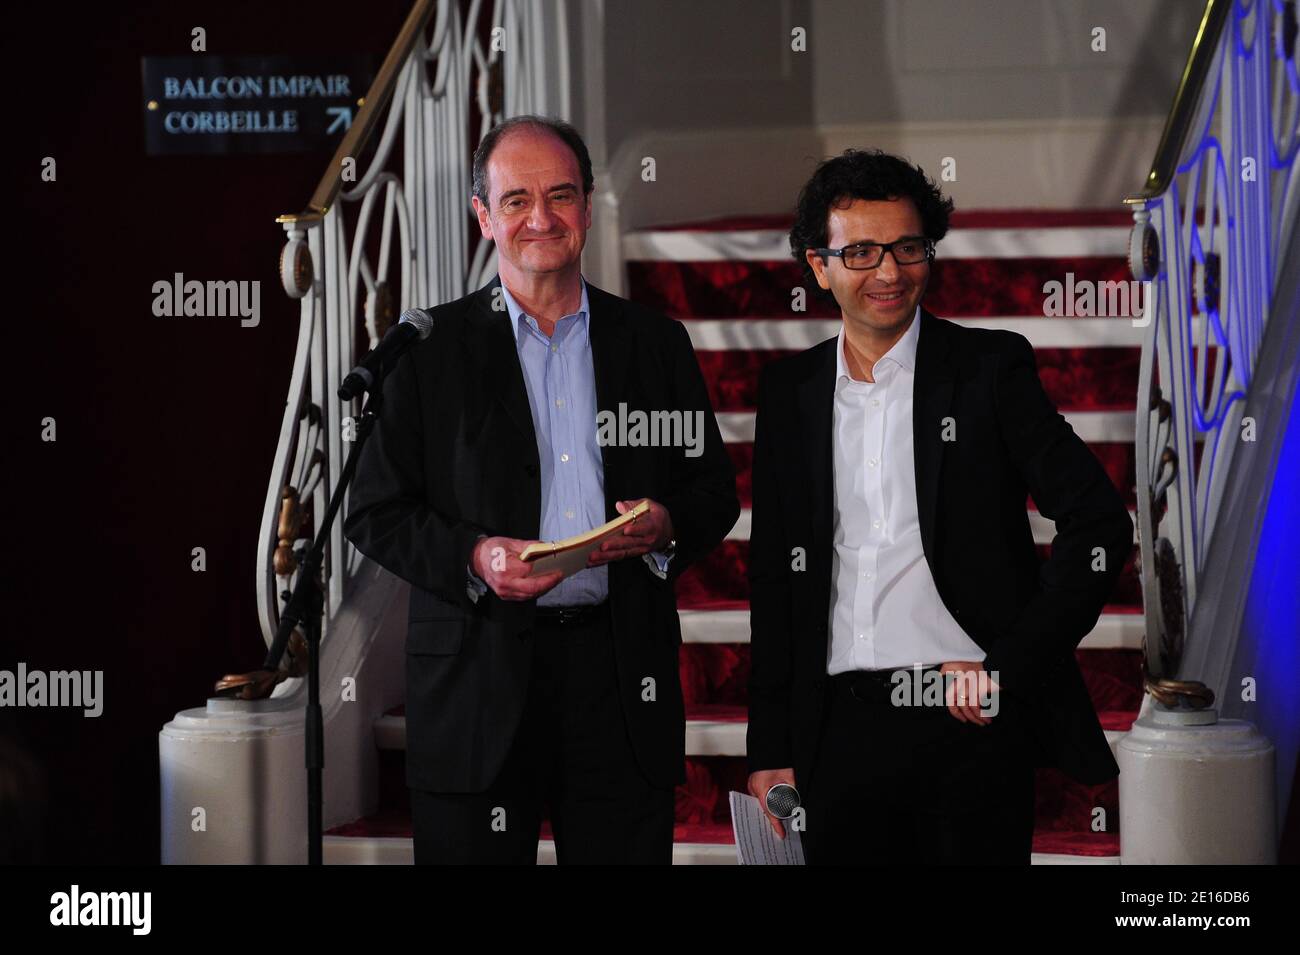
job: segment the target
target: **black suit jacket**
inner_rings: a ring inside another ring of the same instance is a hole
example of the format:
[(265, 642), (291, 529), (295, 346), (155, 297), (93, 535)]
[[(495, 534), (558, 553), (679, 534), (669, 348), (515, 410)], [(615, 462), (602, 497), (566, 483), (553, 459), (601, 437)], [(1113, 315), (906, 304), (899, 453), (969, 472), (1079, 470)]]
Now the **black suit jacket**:
[[(526, 387), (504, 301), (492, 309), (497, 279), (477, 292), (433, 309), (433, 333), (403, 356), (385, 379), (383, 413), (360, 458), (343, 531), (359, 550), (412, 585), (406, 646), (407, 782), (411, 787), (440, 792), (477, 792), (489, 787), (503, 763), (520, 720), (529, 678), (536, 601), (503, 601), (490, 591), (473, 603), (467, 593), (467, 565), (479, 534), (536, 540), (540, 523), (540, 464)], [(664, 581), (639, 557), (607, 564), (619, 691), (638, 765), (654, 785), (669, 786), (684, 779), (684, 712), (678, 669), (680, 634), (673, 584), (682, 571), (721, 541), (739, 516), (734, 477), (687, 332), (682, 324), (588, 285), (589, 327), (599, 410), (617, 413), (620, 402), (631, 410), (704, 412), (703, 453), (690, 458), (681, 447), (602, 447), (607, 520), (616, 516), (615, 501), (648, 497), (668, 508), (678, 546)], [(643, 679), (654, 678), (656, 700), (643, 702)]]
[[(1123, 502), (1096, 458), (1049, 401), (1038, 378), (1033, 350), (1025, 337), (1008, 331), (972, 329), (939, 319), (922, 309), (914, 376), (913, 413), (917, 505), (924, 552), (942, 601), (964, 631), (986, 652), (985, 669), (996, 672), (1003, 691), (1030, 704), (1040, 765), (1054, 765), (1086, 784), (1102, 782), (1119, 773), (1073, 655), (1078, 642), (1093, 628), (1133, 546), (1133, 526)], [(797, 784), (808, 784), (818, 744), (826, 698), (832, 556), (832, 437), (836, 339), (767, 366), (760, 378), (753, 467), (753, 511), (750, 553), (752, 652), (748, 749), (751, 770), (793, 767)], [(1057, 528), (1048, 562), (1038, 560), (1026, 511), (1026, 491)], [(791, 570), (794, 547), (806, 548), (807, 570)], [(955, 423), (955, 441), (942, 441), (945, 417)], [(1097, 547), (1105, 550), (1105, 571), (1092, 570)]]

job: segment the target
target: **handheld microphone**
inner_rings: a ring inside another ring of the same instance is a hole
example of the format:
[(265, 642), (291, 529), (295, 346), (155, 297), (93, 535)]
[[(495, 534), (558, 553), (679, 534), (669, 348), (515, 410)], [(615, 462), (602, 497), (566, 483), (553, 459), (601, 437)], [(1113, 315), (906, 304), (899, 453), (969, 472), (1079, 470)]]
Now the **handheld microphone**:
[(801, 798), (795, 787), (785, 783), (777, 783), (768, 790), (765, 797), (766, 809), (776, 818), (784, 820), (792, 817), (801, 804)]
[(413, 308), (403, 312), (398, 324), (389, 329), (379, 344), (364, 357), (361, 363), (345, 377), (337, 392), (339, 398), (346, 401), (372, 389), (383, 366), (394, 361), (417, 340), (425, 340), (431, 332), (433, 323), (431, 315), (423, 309)]

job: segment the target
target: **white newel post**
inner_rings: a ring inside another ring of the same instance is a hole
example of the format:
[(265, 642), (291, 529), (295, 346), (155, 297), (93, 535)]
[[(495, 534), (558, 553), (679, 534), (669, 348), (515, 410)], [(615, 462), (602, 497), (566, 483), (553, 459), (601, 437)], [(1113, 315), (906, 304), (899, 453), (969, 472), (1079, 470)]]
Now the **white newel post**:
[(1216, 710), (1171, 710), (1148, 698), (1130, 733), (1118, 742), (1121, 864), (1274, 864), (1276, 848), (1273, 744), (1248, 721), (1217, 718)]

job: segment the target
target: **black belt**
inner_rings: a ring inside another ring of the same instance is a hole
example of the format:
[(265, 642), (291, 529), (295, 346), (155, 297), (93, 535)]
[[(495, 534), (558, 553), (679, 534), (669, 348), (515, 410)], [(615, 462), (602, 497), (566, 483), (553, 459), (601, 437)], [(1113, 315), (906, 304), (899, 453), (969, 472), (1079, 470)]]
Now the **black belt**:
[(609, 613), (608, 600), (599, 604), (567, 606), (537, 606), (535, 620), (537, 624), (549, 626), (573, 626), (591, 622)]
[[(852, 670), (833, 675), (829, 678), (831, 687), (837, 689), (865, 702), (877, 702), (887, 700), (897, 685), (902, 682), (894, 676), (898, 673), (906, 674), (906, 680), (917, 679), (918, 667), (906, 667), (895, 669), (867, 670)], [(939, 663), (920, 667), (919, 675), (942, 668)]]

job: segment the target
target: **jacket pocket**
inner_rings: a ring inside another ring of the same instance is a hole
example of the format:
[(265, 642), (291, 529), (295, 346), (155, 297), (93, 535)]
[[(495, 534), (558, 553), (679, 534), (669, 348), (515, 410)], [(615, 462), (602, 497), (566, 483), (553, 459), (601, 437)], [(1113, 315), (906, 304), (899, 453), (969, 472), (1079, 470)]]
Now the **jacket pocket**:
[(406, 654), (423, 655), (456, 655), (461, 649), (466, 621), (462, 618), (448, 619), (426, 619), (409, 621), (405, 647)]

